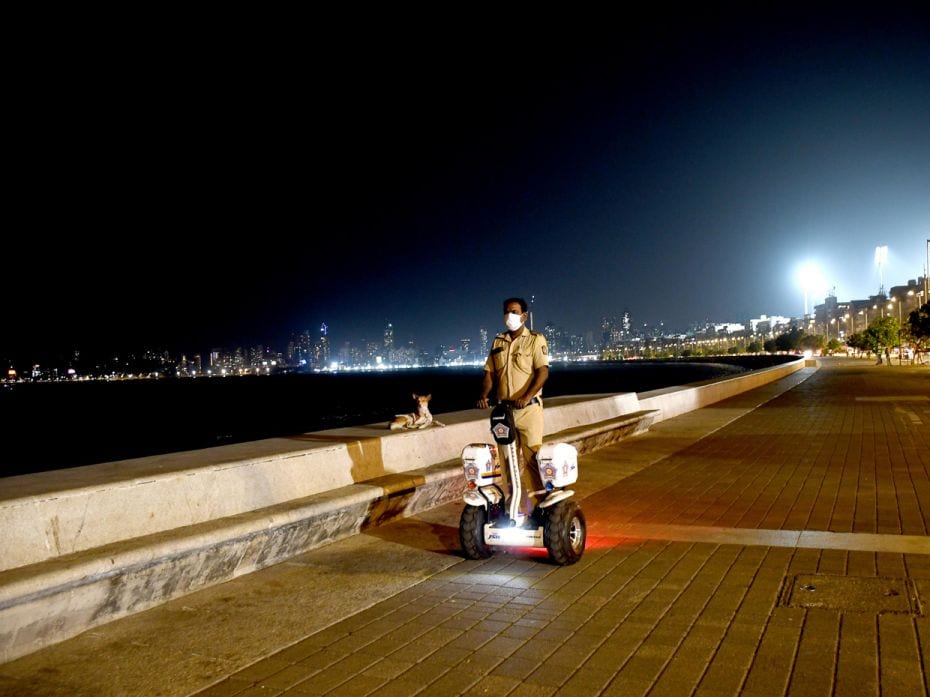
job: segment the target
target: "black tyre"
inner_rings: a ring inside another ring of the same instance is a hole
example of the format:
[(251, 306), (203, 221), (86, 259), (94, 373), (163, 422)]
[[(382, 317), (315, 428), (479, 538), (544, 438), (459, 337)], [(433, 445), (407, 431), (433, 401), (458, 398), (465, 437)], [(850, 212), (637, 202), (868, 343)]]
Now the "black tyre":
[(569, 565), (579, 561), (584, 551), (586, 540), (586, 523), (584, 515), (576, 502), (569, 500), (564, 500), (547, 509), (544, 525), (544, 544), (548, 551), (551, 560), (560, 565)]
[(460, 542), (465, 556), (470, 559), (485, 559), (491, 556), (492, 550), (490, 546), (485, 543), (484, 534), (484, 527), (487, 521), (487, 510), (482, 506), (465, 505), (460, 519), (459, 530)]

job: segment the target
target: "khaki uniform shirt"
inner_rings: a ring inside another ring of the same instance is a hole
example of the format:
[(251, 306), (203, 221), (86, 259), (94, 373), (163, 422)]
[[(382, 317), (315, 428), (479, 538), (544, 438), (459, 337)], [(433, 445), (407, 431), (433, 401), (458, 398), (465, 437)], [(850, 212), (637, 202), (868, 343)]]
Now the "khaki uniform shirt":
[(522, 333), (515, 339), (511, 340), (509, 332), (500, 333), (494, 338), (489, 356), (484, 367), (485, 371), (492, 371), (496, 379), (498, 400), (509, 400), (520, 394), (532, 380), (535, 370), (549, 365), (549, 360), (547, 340), (543, 334), (531, 331), (524, 326)]

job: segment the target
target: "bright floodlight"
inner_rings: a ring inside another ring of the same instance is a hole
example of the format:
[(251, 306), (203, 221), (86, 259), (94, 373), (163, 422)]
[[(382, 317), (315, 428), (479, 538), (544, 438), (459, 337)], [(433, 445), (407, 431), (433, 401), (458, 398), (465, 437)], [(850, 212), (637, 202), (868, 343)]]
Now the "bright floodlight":
[(801, 266), (798, 272), (798, 276), (799, 282), (804, 292), (804, 315), (808, 315), (808, 297), (811, 293), (825, 289), (826, 285), (818, 267), (812, 263), (808, 262)]
[(879, 267), (880, 277), (880, 295), (884, 295), (883, 274), (883, 266), (887, 258), (888, 250), (888, 246), (877, 246), (875, 249), (875, 264)]

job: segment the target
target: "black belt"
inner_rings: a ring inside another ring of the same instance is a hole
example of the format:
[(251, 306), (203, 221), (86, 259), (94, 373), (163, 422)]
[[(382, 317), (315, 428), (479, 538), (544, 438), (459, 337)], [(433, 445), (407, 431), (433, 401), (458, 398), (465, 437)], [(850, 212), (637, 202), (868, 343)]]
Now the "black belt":
[[(501, 404), (508, 406), (512, 409), (522, 409), (519, 407), (517, 407), (514, 400), (501, 400)], [(527, 407), (533, 404), (540, 404), (541, 406), (541, 401), (539, 397), (533, 397), (523, 408)]]

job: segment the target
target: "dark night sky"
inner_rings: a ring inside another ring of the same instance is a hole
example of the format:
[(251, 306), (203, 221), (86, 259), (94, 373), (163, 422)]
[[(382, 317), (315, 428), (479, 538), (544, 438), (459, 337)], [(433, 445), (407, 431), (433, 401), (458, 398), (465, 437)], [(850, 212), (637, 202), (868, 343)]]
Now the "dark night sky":
[(682, 328), (694, 320), (736, 321), (764, 313), (797, 316), (804, 308), (796, 268), (812, 260), (842, 301), (878, 292), (875, 245), (889, 245), (885, 286), (920, 276), (930, 227), (930, 11), (926, 3), (881, 5), (855, 15), (843, 4), (795, 11), (775, 3), (746, 11), (708, 4), (686, 17), (671, 5), (655, 17), (546, 17), (533, 25), (483, 18), (396, 17), (347, 22), (272, 22), (124, 35), (121, 40), (75, 40), (65, 50), (37, 51), (15, 87), (15, 138), (2, 289), (7, 303), (0, 355), (56, 345), (155, 345), (203, 352), (213, 346), (266, 342), (282, 348), (289, 332), (328, 323), (334, 343), (378, 336), (386, 321), (393, 322), (399, 342), (413, 336), (425, 348), (501, 327), (500, 300), (509, 295), (536, 295), (536, 325), (551, 321), (574, 333), (597, 327), (600, 317), (630, 309), (636, 321)]

